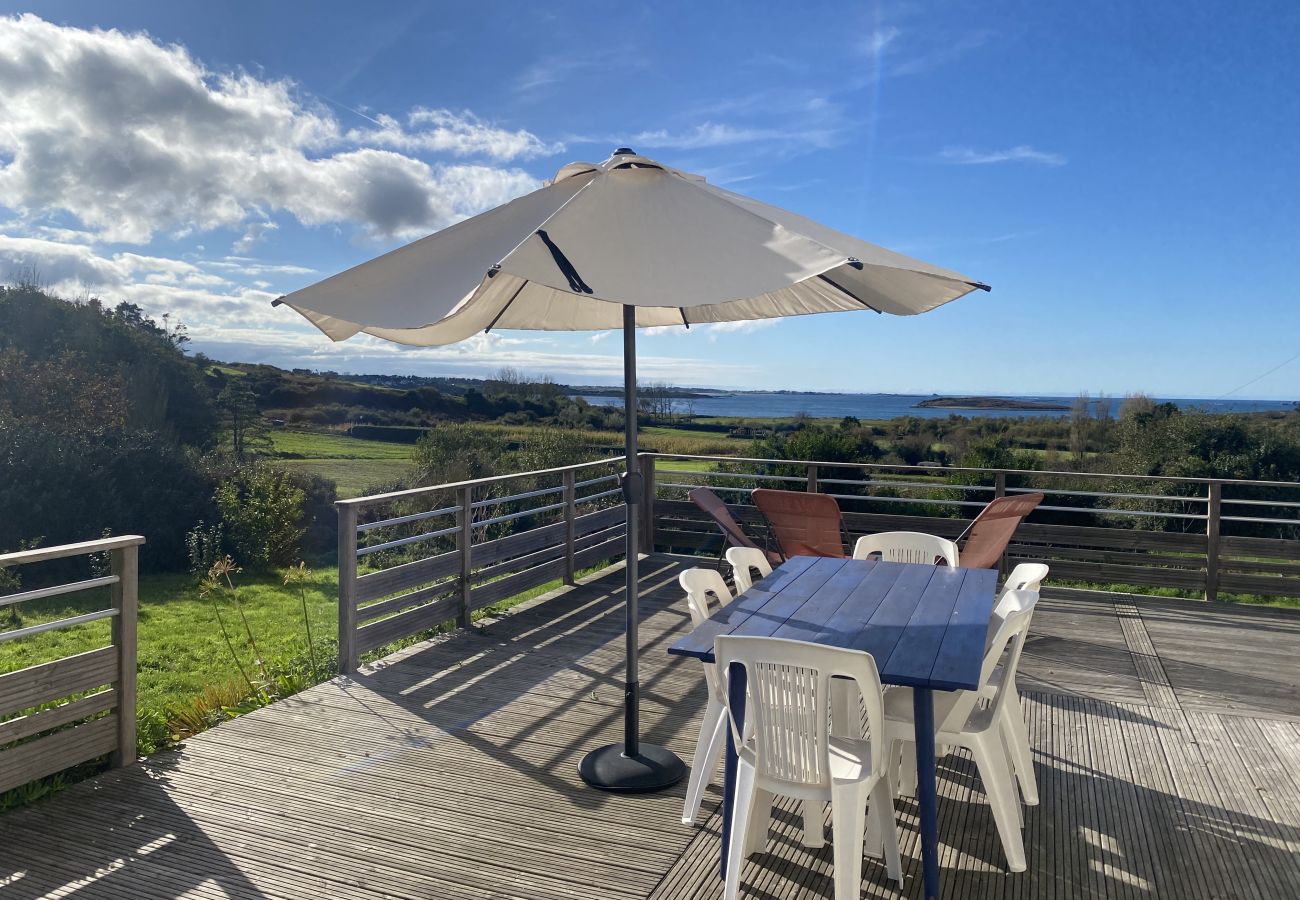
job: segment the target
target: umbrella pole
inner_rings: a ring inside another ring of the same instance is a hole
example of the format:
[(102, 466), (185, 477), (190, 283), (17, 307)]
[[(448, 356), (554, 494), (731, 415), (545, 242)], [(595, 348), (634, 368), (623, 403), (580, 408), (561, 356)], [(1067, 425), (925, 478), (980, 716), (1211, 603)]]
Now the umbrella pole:
[(622, 744), (608, 745), (589, 752), (579, 763), (579, 774), (589, 784), (603, 790), (631, 793), (660, 790), (677, 783), (686, 775), (686, 765), (665, 747), (642, 743), (639, 736), (638, 601), (639, 508), (642, 500), (643, 487), (637, 452), (637, 419), (635, 328), (635, 306), (623, 305), (624, 356), (625, 442), (626, 470), (621, 480), (626, 507), (625, 618), (626, 657), (624, 711), (624, 740)]

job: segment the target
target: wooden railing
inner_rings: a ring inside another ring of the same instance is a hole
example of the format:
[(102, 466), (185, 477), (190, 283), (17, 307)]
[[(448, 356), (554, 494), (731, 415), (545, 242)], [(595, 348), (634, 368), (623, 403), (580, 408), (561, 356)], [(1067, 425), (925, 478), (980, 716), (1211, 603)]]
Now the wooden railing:
[(573, 582), (577, 571), (623, 556), (626, 510), (617, 480), (622, 459), (604, 459), (589, 463), (469, 480), (337, 502), (339, 521), (339, 667), (342, 674), (355, 671), (363, 654), (403, 638), (452, 621), (468, 626), (474, 612), (552, 581)]
[[(1133, 588), (1173, 588), (1215, 600), (1222, 593), (1300, 597), (1300, 486), (1294, 483), (1126, 476), (1106, 474), (839, 463), (645, 453), (640, 456), (645, 485), (641, 550), (717, 554), (723, 545), (717, 528), (685, 497), (690, 488), (706, 484), (723, 496), (745, 528), (762, 537), (765, 523), (747, 497), (754, 486), (826, 492), (837, 498), (850, 536), (889, 530), (923, 531), (956, 539), (979, 509), (993, 497), (1042, 490), (1047, 499), (1018, 530), (1003, 562), (1045, 561), (1052, 567), (1053, 581)], [(363, 654), (444, 623), (468, 624), (475, 611), (555, 580), (572, 583), (576, 572), (623, 556), (626, 510), (617, 481), (621, 458), (458, 482), (339, 502), (340, 671), (354, 672)]]
[(46, 632), (76, 627), (103, 619), (111, 619), (110, 640), (105, 646), (0, 675), (0, 793), (108, 754), (113, 767), (129, 764), (136, 756), (136, 634), (138, 575), (137, 553), (144, 537), (124, 536), (0, 555), (0, 569), (99, 554), (108, 555), (109, 573), (0, 596), (0, 609), (14, 608), (20, 603), (107, 587), (111, 596), (107, 608), (59, 619), (0, 631), (0, 642), (19, 641)]
[[(642, 466), (654, 488), (645, 506), (657, 549), (717, 554), (723, 545), (718, 530), (685, 496), (690, 487), (708, 485), (730, 505), (738, 520), (756, 535), (766, 534), (763, 520), (748, 498), (754, 486), (826, 492), (837, 498), (850, 536), (889, 530), (923, 531), (955, 539), (980, 507), (998, 495), (1043, 491), (1046, 501), (1018, 528), (1003, 565), (1036, 560), (1050, 564), (1054, 580), (1148, 588), (1173, 588), (1214, 600), (1222, 593), (1300, 597), (1300, 483), (1136, 476), (1095, 473), (1053, 472), (648, 454)], [(721, 467), (724, 471), (701, 471), (701, 463)]]

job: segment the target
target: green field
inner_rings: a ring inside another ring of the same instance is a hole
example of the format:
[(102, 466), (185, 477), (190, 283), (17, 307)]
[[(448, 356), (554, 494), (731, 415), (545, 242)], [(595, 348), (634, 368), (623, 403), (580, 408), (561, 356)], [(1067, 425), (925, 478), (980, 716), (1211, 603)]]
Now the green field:
[(354, 438), (341, 434), (287, 430), (274, 430), (271, 435), (273, 444), (273, 459), (276, 465), (291, 470), (300, 470), (329, 478), (337, 484), (339, 498), (361, 496), (380, 487), (393, 484), (409, 473), (414, 445)]
[[(201, 695), (207, 687), (222, 686), (241, 676), (218, 626), (213, 598), (202, 598), (189, 574), (141, 575), (138, 630), (138, 707), (167, 713)], [(307, 652), (299, 591), (284, 586), (282, 573), (263, 575), (240, 574), (234, 578), (253, 635), (267, 662), (293, 658)], [(101, 620), (66, 629), (42, 633), (19, 641), (0, 643), (0, 674), (108, 644), (109, 621)], [(313, 573), (305, 588), (314, 641), (319, 645), (337, 638), (337, 570), (326, 568)], [(21, 625), (26, 626), (103, 608), (108, 604), (107, 588), (22, 604)], [(255, 672), (252, 650), (248, 645), (237, 611), (227, 600), (220, 610), (235, 646), (246, 667)]]

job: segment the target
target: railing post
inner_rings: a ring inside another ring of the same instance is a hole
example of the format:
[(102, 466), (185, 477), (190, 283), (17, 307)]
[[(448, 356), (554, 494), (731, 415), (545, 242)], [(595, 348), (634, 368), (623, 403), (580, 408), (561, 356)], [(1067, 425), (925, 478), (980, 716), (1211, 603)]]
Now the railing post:
[(356, 638), (357, 617), (356, 598), (357, 556), (357, 526), (358, 512), (355, 506), (340, 504), (336, 506), (338, 518), (338, 566), (339, 598), (338, 617), (339, 669), (340, 674), (348, 675), (356, 671), (359, 665)]
[(807, 467), (807, 492), (814, 493), (818, 491), (818, 466), (810, 463)]
[(473, 488), (468, 486), (459, 489), (459, 509), (457, 515), (459, 530), (457, 537), (457, 548), (460, 555), (460, 571), (459, 580), (460, 608), (458, 614), (458, 624), (463, 628), (468, 628), (472, 621), (471, 598), (471, 572), (473, 512)]
[(1206, 544), (1205, 599), (1209, 601), (1217, 601), (1218, 594), (1222, 488), (1222, 483), (1215, 481), (1208, 485), (1206, 530), (1207, 540)]
[(564, 508), (564, 571), (563, 580), (566, 585), (574, 585), (576, 576), (575, 563), (576, 478), (576, 470), (570, 469), (562, 472), (562, 492)]
[(137, 752), (136, 713), (137, 673), (138, 559), (138, 546), (129, 546), (111, 551), (111, 573), (119, 579), (112, 587), (112, 604), (119, 611), (112, 621), (111, 637), (118, 654), (118, 670), (115, 688), (117, 693), (117, 742), (110, 762), (114, 768), (129, 765), (135, 761)]
[(640, 552), (647, 554), (653, 553), (655, 549), (655, 498), (656, 494), (655, 473), (655, 458), (647, 454), (640, 454), (640, 470), (643, 481), (643, 494), (641, 502), (642, 522), (640, 538)]

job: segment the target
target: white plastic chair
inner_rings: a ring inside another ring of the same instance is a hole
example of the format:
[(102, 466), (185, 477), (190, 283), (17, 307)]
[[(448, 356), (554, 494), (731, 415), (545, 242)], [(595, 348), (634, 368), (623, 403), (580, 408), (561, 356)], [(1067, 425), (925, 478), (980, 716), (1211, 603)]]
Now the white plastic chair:
[(894, 531), (862, 536), (855, 544), (852, 556), (856, 559), (868, 559), (871, 555), (879, 553), (883, 561), (929, 564), (933, 564), (937, 558), (942, 558), (948, 567), (956, 567), (958, 563), (958, 548), (955, 542), (932, 535), (915, 532)]
[(1003, 585), (1003, 591), (994, 607), (994, 614), (1000, 616), (1011, 611), (1006, 604), (1014, 599), (1012, 593), (1026, 591), (1036, 594), (1040, 592), (1042, 583), (1049, 575), (1049, 566), (1041, 563), (1021, 563), (1014, 568)]
[[(1002, 734), (1023, 801), (1028, 806), (1039, 805), (1039, 796), (1024, 711), (1014, 678), (1006, 682), (1006, 666), (998, 666), (980, 691), (981, 704), (988, 705), (1005, 682), (1007, 696), (1001, 721)], [(1013, 612), (1024, 611), (1031, 617), (1039, 599), (1041, 585), (1049, 573), (1048, 565), (1037, 563), (1022, 563), (1012, 571), (995, 607), (990, 629), (989, 646), (1002, 622)]]
[[(708, 691), (708, 699), (701, 721), (689, 777), (682, 820), (684, 824), (693, 825), (698, 815), (704, 793), (723, 750), (726, 724), (725, 704), (714, 665), (705, 663), (703, 667)], [(712, 603), (724, 604), (732, 599), (721, 573), (711, 569), (693, 568), (679, 573), (679, 584), (685, 592), (693, 626), (697, 627), (712, 615)]]
[[(697, 819), (705, 790), (717, 768), (718, 760), (725, 748), (725, 703), (714, 665), (705, 663), (703, 667), (709, 696), (701, 721), (689, 777), (682, 820), (684, 824), (693, 825)], [(721, 605), (733, 599), (720, 573), (711, 569), (693, 568), (679, 574), (679, 584), (685, 590), (693, 626), (697, 627), (712, 615), (714, 602)], [(821, 815), (810, 801), (804, 804), (804, 846), (817, 849), (824, 844)]]
[(752, 587), (753, 581), (751, 570), (759, 571), (759, 577), (765, 577), (772, 573), (772, 567), (765, 553), (759, 549), (743, 547), (731, 547), (726, 550), (725, 559), (732, 567), (736, 593), (740, 594)]
[[(935, 694), (936, 744), (968, 749), (973, 756), (991, 808), (1009, 868), (1013, 872), (1023, 872), (1027, 866), (1021, 832), (1022, 818), (1011, 757), (1004, 740), (1003, 721), (1010, 711), (1008, 705), (1011, 694), (1005, 686), (1014, 682), (1032, 612), (1030, 598), (1016, 598), (1027, 604), (1028, 608), (1014, 610), (1002, 621), (984, 658), (980, 690)], [(911, 747), (907, 761), (915, 772), (913, 709), (911, 690), (890, 691), (885, 704), (885, 735), (889, 743), (889, 760), (896, 760), (901, 749)], [(1009, 651), (1000, 685), (990, 686), (990, 680), (1004, 651)], [(977, 701), (988, 691), (992, 701), (986, 706), (980, 706)]]
[[(811, 643), (774, 638), (722, 636), (715, 641), (715, 655), (725, 697), (731, 663), (744, 666), (749, 686), (743, 738), (728, 707), (728, 718), (739, 756), (724, 900), (736, 899), (744, 858), (764, 846), (774, 795), (831, 804), (835, 900), (856, 900), (860, 895), (866, 818), (870, 814), (877, 839), (871, 849), (883, 851), (889, 876), (901, 883), (902, 875), (896, 820), (879, 736), (883, 734), (883, 697), (876, 664), (869, 654)], [(854, 682), (863, 700), (871, 741), (860, 732), (853, 738), (831, 734), (831, 679), (837, 676)]]

